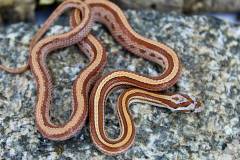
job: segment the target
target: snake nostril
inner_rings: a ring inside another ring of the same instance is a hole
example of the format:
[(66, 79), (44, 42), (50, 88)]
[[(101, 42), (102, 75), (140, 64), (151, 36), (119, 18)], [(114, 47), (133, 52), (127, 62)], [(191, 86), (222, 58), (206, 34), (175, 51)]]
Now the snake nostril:
[(199, 100), (197, 100), (197, 105), (196, 103), (197, 108), (203, 107), (203, 103)]
[(204, 109), (203, 104), (200, 100), (197, 100), (195, 104), (195, 113), (196, 113), (200, 112)]

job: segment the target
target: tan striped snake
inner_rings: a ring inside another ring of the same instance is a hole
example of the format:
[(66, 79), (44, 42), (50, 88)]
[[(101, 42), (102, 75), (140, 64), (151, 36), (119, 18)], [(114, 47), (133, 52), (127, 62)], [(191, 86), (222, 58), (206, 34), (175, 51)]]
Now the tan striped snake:
[[(36, 126), (43, 136), (52, 140), (65, 140), (73, 136), (84, 126), (89, 107), (90, 136), (98, 149), (107, 154), (112, 155), (121, 153), (127, 150), (133, 143), (135, 135), (135, 127), (128, 108), (132, 102), (137, 102), (146, 103), (161, 107), (167, 108), (173, 111), (192, 112), (200, 112), (202, 108), (199, 101), (192, 97), (182, 94), (167, 95), (155, 92), (165, 90), (176, 83), (180, 75), (181, 67), (179, 59), (174, 51), (168, 47), (160, 43), (145, 38), (133, 31), (123, 13), (116, 5), (106, 0), (85, 0), (84, 2), (77, 0), (65, 0), (52, 14), (37, 33), (34, 37), (30, 45), (30, 60), (29, 58), (30, 67), (35, 77), (37, 84), (37, 101), (35, 114), (36, 122)], [(73, 85), (73, 94), (72, 114), (68, 121), (63, 125), (56, 125), (51, 122), (49, 114), (51, 103), (52, 86), (51, 77), (46, 65), (46, 56), (54, 50), (72, 45), (77, 44), (90, 60), (90, 64), (79, 74)], [(156, 77), (150, 77), (141, 75), (128, 71), (119, 70), (110, 73), (98, 79), (106, 61), (106, 54), (100, 42), (89, 33), (94, 22), (99, 22), (105, 25), (111, 33), (117, 42), (129, 51), (145, 59), (156, 63), (160, 65), (164, 68), (164, 72), (160, 75)], [(108, 95), (116, 88), (127, 88), (121, 95), (118, 100), (117, 106), (118, 116), (120, 122), (121, 132), (118, 138), (112, 139), (108, 136), (105, 130), (104, 113), (105, 103)], [(72, 30), (63, 34), (51, 36), (41, 39), (44, 34), (53, 23), (65, 10), (71, 8), (75, 8), (71, 15), (70, 22)], [(18, 69), (12, 69), (0, 66), (1, 69), (14, 73), (19, 73), (25, 71), (28, 67), (28, 65)]]

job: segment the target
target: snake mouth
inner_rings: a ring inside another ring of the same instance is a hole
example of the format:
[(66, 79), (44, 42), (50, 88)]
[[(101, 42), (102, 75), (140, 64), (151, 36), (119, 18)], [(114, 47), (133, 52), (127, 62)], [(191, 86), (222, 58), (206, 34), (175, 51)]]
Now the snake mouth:
[(194, 103), (195, 107), (196, 108), (192, 111), (195, 113), (198, 113), (203, 111), (204, 110), (204, 106), (202, 102), (201, 101), (197, 99)]
[(194, 113), (199, 113), (203, 111), (204, 110), (203, 103), (198, 99), (196, 99), (194, 98), (191, 104), (187, 107), (185, 107), (189, 109), (186, 111)]

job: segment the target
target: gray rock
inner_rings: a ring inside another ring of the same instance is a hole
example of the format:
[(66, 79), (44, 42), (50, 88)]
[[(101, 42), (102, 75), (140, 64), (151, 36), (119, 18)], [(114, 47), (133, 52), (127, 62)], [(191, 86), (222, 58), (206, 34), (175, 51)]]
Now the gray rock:
[[(34, 107), (36, 100), (36, 87), (30, 71), (20, 75), (12, 75), (0, 71), (0, 156), (4, 159), (129, 159), (229, 159), (239, 159), (240, 141), (240, 124), (239, 120), (240, 108), (240, 56), (239, 52), (240, 46), (240, 26), (229, 24), (213, 18), (204, 16), (195, 16), (187, 17), (176, 14), (162, 14), (152, 11), (128, 11), (126, 14), (134, 30), (151, 39), (165, 43), (176, 51), (183, 63), (183, 71), (179, 82), (168, 92), (184, 92), (198, 97), (202, 99), (205, 109), (202, 113), (196, 114), (172, 113), (170, 111), (143, 104), (133, 104), (131, 109), (137, 128), (137, 134), (134, 146), (125, 153), (115, 157), (108, 157), (97, 150), (90, 141), (88, 123), (78, 135), (71, 139), (63, 142), (55, 142), (45, 139), (37, 132), (34, 122)], [(85, 67), (88, 61), (75, 47), (70, 47), (51, 54), (48, 59), (48, 65), (53, 75), (55, 88), (54, 93), (54, 105), (51, 114), (55, 123), (64, 123), (70, 115), (71, 97), (71, 86), (79, 71)], [(0, 29), (0, 48), (1, 62), (10, 66), (20, 65), (25, 62), (28, 54), (27, 44), (38, 27), (29, 24), (20, 23)], [(144, 74), (155, 75), (162, 69), (153, 64), (126, 52), (122, 47), (115, 43), (109, 34), (98, 24), (94, 29), (94, 33), (101, 39), (108, 53), (108, 62), (105, 73), (118, 69), (128, 69)], [(118, 121), (114, 112), (117, 94), (113, 93), (107, 103), (106, 117), (108, 134), (115, 137), (119, 132)], [(58, 34), (62, 31), (66, 31), (70, 28), (59, 25), (55, 25), (47, 34)]]

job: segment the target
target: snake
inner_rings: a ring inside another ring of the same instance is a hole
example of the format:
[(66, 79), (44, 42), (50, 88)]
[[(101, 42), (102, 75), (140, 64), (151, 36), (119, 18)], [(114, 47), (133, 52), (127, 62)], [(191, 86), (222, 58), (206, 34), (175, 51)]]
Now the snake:
[[(1, 69), (15, 73), (19, 73), (24, 71), (30, 66), (31, 70), (35, 77), (37, 88), (37, 101), (35, 109), (35, 121), (38, 130), (45, 138), (56, 141), (61, 141), (69, 139), (78, 133), (86, 123), (86, 119), (89, 114), (90, 136), (95, 146), (102, 152), (108, 155), (114, 155), (122, 153), (129, 149), (133, 144), (135, 138), (136, 132), (135, 126), (128, 107), (134, 102), (144, 103), (168, 109), (172, 111), (191, 112), (199, 112), (203, 110), (201, 102), (194, 97), (179, 93), (171, 94), (161, 93), (176, 84), (180, 76), (181, 70), (181, 63), (179, 58), (175, 52), (169, 47), (162, 43), (148, 39), (135, 32), (130, 25), (121, 9), (113, 3), (107, 0), (66, 0), (59, 5), (42, 26), (35, 35), (30, 44), (30, 51), (29, 64), (15, 70), (0, 66)], [(84, 69), (81, 72), (75, 80), (72, 89), (72, 112), (70, 118), (65, 124), (57, 125), (52, 122), (49, 114), (51, 106), (53, 85), (50, 72), (46, 66), (46, 58), (48, 54), (57, 49), (68, 47), (77, 43), (79, 47), (90, 60), (89, 65)], [(91, 29), (95, 22), (103, 24), (109, 31), (115, 40), (128, 51), (151, 62), (153, 62), (161, 66), (165, 70), (159, 75), (154, 77), (138, 74), (130, 71), (122, 70), (113, 71), (105, 75), (101, 75), (103, 69), (106, 63), (106, 52), (100, 41), (95, 38), (91, 33)], [(118, 137), (114, 139), (109, 137), (105, 129), (105, 116), (104, 116), (107, 97), (116, 89), (125, 89), (119, 97), (116, 105), (118, 118), (120, 122), (120, 133)], [(70, 19), (71, 30), (65, 33), (42, 38), (48, 29), (64, 11), (72, 8)]]

